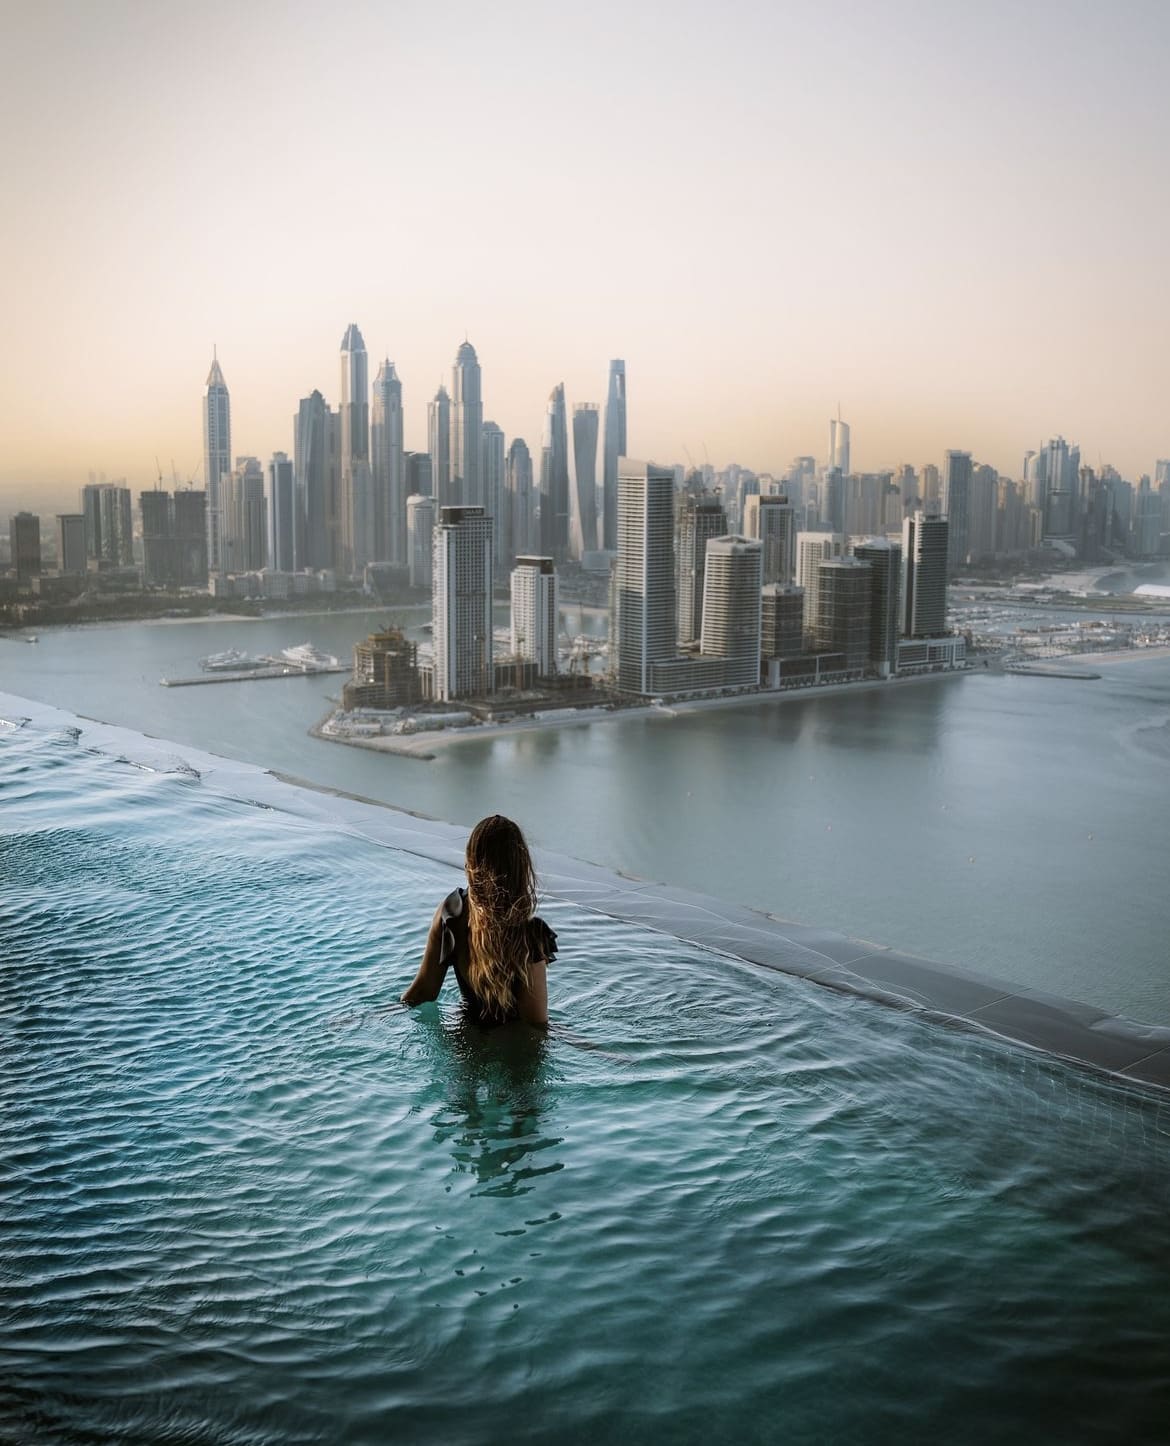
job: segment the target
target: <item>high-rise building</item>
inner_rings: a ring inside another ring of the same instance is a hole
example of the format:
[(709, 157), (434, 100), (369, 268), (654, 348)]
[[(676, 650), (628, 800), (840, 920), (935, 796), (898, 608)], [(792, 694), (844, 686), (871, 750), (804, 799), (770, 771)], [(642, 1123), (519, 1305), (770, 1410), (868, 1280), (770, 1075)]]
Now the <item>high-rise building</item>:
[(724, 659), (723, 687), (750, 686), (759, 683), (761, 659), (761, 600), (762, 544), (757, 540), (736, 536), (713, 538), (707, 543), (703, 597), (700, 653), (704, 655)]
[(491, 420), (482, 423), (481, 434), (480, 484), (483, 494), (483, 504), (493, 523), (496, 576), (504, 577), (510, 567), (514, 551), (508, 493), (506, 483), (505, 437), (501, 428)]
[(276, 571), (293, 572), (297, 570), (296, 541), (296, 494), (293, 463), (284, 452), (275, 452), (268, 465), (268, 552), (269, 566)]
[(513, 655), (535, 661), (539, 676), (553, 676), (557, 671), (557, 642), (559, 627), (558, 584), (554, 560), (549, 557), (520, 555), (510, 576), (511, 612), (511, 647)]
[(1142, 475), (1136, 490), (1131, 528), (1132, 539), (1130, 549), (1135, 557), (1151, 559), (1158, 555), (1160, 548), (1161, 520), (1161, 497), (1153, 489), (1148, 475)]
[(433, 573), (432, 559), (433, 553), (432, 539), (435, 515), (434, 499), (428, 495), (416, 494), (407, 499), (407, 522), (409, 581), (411, 587), (430, 589), (432, 585)]
[(830, 421), (829, 457), (827, 470), (840, 472), (843, 477), (847, 477), (851, 470), (850, 447), (850, 426), (841, 420), (839, 407), (837, 418)]
[(528, 553), (535, 541), (535, 500), (533, 488), (533, 469), (530, 451), (523, 438), (515, 438), (508, 450), (506, 462), (506, 485), (509, 499), (510, 531), (510, 544), (513, 554)]
[(139, 502), (142, 527), (143, 559), (143, 584), (147, 587), (166, 587), (176, 584), (177, 561), (174, 531), (173, 508), (170, 494), (162, 490), (149, 490), (140, 493)]
[(941, 475), (938, 467), (930, 462), (922, 467), (920, 483), (921, 502), (924, 508), (941, 511)]
[(59, 573), (69, 575), (83, 574), (86, 570), (85, 523), (84, 513), (56, 515), (56, 526), (57, 569)]
[(39, 515), (23, 511), (10, 517), (9, 532), (11, 562), (15, 571), (18, 585), (27, 583), (41, 574), (42, 568)]
[(486, 696), (493, 691), (493, 558), (492, 521), (482, 506), (443, 507), (433, 537), (432, 635), (434, 655), (434, 696), (441, 701), (470, 696)]
[(677, 640), (680, 646), (700, 641), (703, 621), (706, 550), (710, 540), (727, 534), (727, 519), (723, 506), (715, 498), (687, 495), (680, 500), (676, 526), (677, 588)]
[(302, 399), (294, 423), (294, 466), (298, 536), (296, 547), (297, 568), (313, 570), (336, 569), (340, 566), (340, 420), (337, 413), (331, 410), (320, 392), (315, 389), (309, 397)]
[(433, 399), (428, 405), (428, 450), (432, 460), (433, 494), (439, 507), (455, 505), (458, 498), (453, 497), (451, 462), (451, 404), (450, 397), (444, 386), (440, 385)]
[(417, 661), (417, 644), (408, 641), (400, 629), (387, 626), (353, 646), (353, 676), (343, 689), (342, 704), (345, 709), (366, 708), (389, 710), (409, 706), (419, 701), (420, 683)]
[(267, 523), (264, 492), (263, 466), (256, 457), (241, 457), (236, 459), (236, 466), (225, 481), (221, 493), (222, 508), (221, 571), (228, 573), (259, 571), (266, 565)]
[(948, 519), (918, 509), (903, 522), (903, 538), (902, 633), (908, 637), (923, 638), (945, 636), (947, 632)]
[(481, 472), (481, 433), (483, 422), (481, 371), (474, 347), (466, 340), (458, 349), (453, 368), (453, 384), (451, 400), (451, 436), (450, 449), (453, 490), (459, 505), (487, 507)]
[(871, 572), (871, 592), (870, 605), (871, 623), (870, 662), (876, 672), (884, 678), (897, 671), (897, 653), (901, 622), (902, 550), (900, 545), (882, 537), (874, 537), (853, 547), (853, 556), (869, 565)]
[(616, 551), (618, 544), (617, 508), (619, 459), (625, 456), (627, 451), (627, 426), (626, 377), (624, 360), (616, 359), (610, 362), (606, 407), (603, 470), (603, 511), (602, 546), (606, 551)]
[(600, 413), (597, 405), (585, 403), (574, 405), (572, 419), (575, 486), (572, 493), (571, 548), (573, 556), (579, 560), (587, 553), (598, 550), (596, 469)]
[(942, 510), (948, 521), (949, 571), (953, 573), (967, 562), (970, 554), (970, 531), (972, 464), (971, 452), (948, 450), (945, 455), (942, 482)]
[(340, 392), (342, 527), (341, 567), (347, 574), (356, 575), (373, 559), (374, 541), (373, 492), (369, 445), (369, 397), (368, 358), (363, 338), (356, 324), (351, 323), (344, 334), (341, 345), (341, 383)]
[(797, 534), (796, 545), (796, 585), (804, 589), (804, 628), (811, 641), (815, 634), (817, 603), (819, 599), (817, 571), (820, 562), (840, 557), (844, 550), (844, 539), (841, 533), (802, 531)]
[(817, 601), (814, 643), (818, 651), (843, 654), (847, 670), (866, 670), (870, 663), (872, 621), (871, 606), (872, 586), (870, 565), (852, 556), (821, 561), (817, 566)]
[(230, 396), (215, 353), (203, 393), (204, 480), (207, 495), (208, 565), (213, 573), (221, 570), (221, 526), (222, 508), (221, 491), (224, 480), (232, 471), (230, 411)]
[(763, 496), (746, 496), (744, 506), (744, 530), (747, 536), (761, 541), (763, 551), (763, 585), (792, 583), (795, 570), (795, 542), (796, 536), (794, 511), (786, 496), (780, 493)]
[(175, 492), (173, 500), (174, 531), (176, 542), (177, 582), (180, 587), (206, 587), (209, 579), (207, 552), (207, 502), (205, 490), (187, 489)]
[(375, 378), (371, 408), (371, 436), (370, 440), (375, 548), (377, 560), (400, 564), (406, 562), (406, 498), (408, 494), (404, 455), (402, 386), (393, 363), (387, 358), (382, 362)]
[(656, 661), (672, 659), (676, 650), (676, 635), (673, 518), (674, 477), (671, 469), (622, 458), (618, 474), (618, 554), (613, 577), (613, 628), (616, 687), (627, 693), (649, 695), (652, 691), (651, 669)]
[(419, 495), (430, 497), (434, 495), (434, 485), (432, 459), (429, 453), (408, 451), (404, 453), (405, 464), (406, 496)]
[(542, 552), (559, 560), (567, 557), (569, 544), (569, 475), (566, 409), (563, 383), (558, 383), (550, 394), (546, 412), (540, 476), (540, 505)]
[(1075, 533), (1075, 519), (1080, 463), (1080, 448), (1067, 443), (1063, 437), (1059, 436), (1048, 441), (1031, 459), (1031, 493), (1034, 504), (1041, 509), (1043, 516), (1043, 536), (1048, 539), (1071, 542)]
[(101, 569), (133, 566), (132, 507), (130, 488), (114, 483), (100, 483), (86, 485), (82, 490), (82, 511), (85, 521), (87, 559)]
[(794, 585), (766, 584), (761, 588), (761, 653), (763, 658), (784, 658), (802, 653), (804, 637), (804, 589)]

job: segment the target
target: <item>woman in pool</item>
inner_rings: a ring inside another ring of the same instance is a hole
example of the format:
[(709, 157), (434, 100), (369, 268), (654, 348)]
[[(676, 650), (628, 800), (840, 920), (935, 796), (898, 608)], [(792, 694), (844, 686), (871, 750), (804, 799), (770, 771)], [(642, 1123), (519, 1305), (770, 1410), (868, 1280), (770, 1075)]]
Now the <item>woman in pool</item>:
[(493, 1025), (517, 1021), (547, 1027), (547, 965), (556, 955), (556, 935), (534, 912), (536, 905), (536, 879), (528, 847), (517, 824), (495, 814), (480, 821), (469, 836), (465, 863), (468, 887), (454, 890), (435, 912), (418, 974), (401, 999), (408, 1007), (437, 998), (448, 967), (452, 966), (470, 1018), (478, 1024)]

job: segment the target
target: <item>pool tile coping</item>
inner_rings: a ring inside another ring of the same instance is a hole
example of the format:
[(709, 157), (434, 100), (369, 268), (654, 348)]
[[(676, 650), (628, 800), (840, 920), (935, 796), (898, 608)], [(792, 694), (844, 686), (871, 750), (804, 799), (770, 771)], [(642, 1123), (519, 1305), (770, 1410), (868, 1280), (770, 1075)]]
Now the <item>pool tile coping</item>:
[[(696, 945), (869, 1000), (977, 1030), (1143, 1085), (1170, 1089), (1170, 1027), (1143, 1024), (1090, 1005), (1033, 990), (991, 976), (905, 954), (833, 931), (799, 924), (712, 897), (634, 877), (560, 853), (540, 849), (537, 859), (543, 894), (579, 908), (653, 930)], [(47, 705), (0, 692), (0, 723), (73, 733), (82, 747), (160, 772), (195, 771), (206, 786), (230, 797), (336, 827), (343, 825), (370, 841), (461, 870), (467, 829), (381, 802), (90, 719)]]

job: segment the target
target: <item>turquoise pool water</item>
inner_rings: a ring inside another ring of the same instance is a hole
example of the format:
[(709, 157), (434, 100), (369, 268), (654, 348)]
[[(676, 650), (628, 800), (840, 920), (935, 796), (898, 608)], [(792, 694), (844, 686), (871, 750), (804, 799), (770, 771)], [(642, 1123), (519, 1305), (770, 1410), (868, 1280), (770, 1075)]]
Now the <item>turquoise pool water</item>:
[(1170, 1107), (1165, 1096), (1119, 1086), (1023, 1051), (848, 997), (551, 900), (544, 907), (564, 949), (549, 979), (556, 1028), (547, 1040), (464, 1029), (454, 997), (411, 1013), (391, 1006), (415, 965), (433, 905), (455, 882), (453, 870), (280, 811), (221, 796), (188, 772), (152, 773), (80, 747), (71, 733), (0, 729), (0, 1220), (0, 1433), (9, 1441), (218, 1443), (440, 1441), (1155, 1441), (1170, 1417)]

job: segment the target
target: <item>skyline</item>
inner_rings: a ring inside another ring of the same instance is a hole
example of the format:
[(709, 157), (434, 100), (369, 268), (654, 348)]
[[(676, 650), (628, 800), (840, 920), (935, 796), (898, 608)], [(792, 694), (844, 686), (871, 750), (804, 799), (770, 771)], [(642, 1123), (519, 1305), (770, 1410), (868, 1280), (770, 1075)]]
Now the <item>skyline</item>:
[[(466, 336), (483, 366), (483, 416), (538, 451), (546, 397), (562, 381), (568, 402), (605, 404), (608, 360), (623, 357), (632, 380), (629, 450), (642, 457), (779, 471), (797, 454), (827, 455), (828, 423), (841, 403), (856, 471), (941, 461), (947, 449), (966, 449), (1011, 477), (1044, 438), (1063, 434), (1134, 481), (1170, 452), (1170, 362), (1161, 341), (1170, 320), (1160, 247), (1170, 216), (1162, 175), (1170, 112), (1161, 72), (1170, 49), (1170, 10), (1137, 0), (1108, 11), (1089, 5), (890, 7), (737, 6), (715, 18), (696, 6), (594, 9), (588, 26), (530, 5), (454, 9), (447, 24), (421, 6), (355, 6), (359, 53), (309, 5), (156, 13), (142, 4), (48, 6), (11, 17), (12, 83), (0, 101), (6, 138), (0, 174), (25, 223), (0, 237), (0, 272), (9, 282), (0, 488), (38, 496), (82, 484), (91, 469), (147, 486), (156, 473), (200, 479), (199, 390), (215, 347), (232, 394), (233, 452), (263, 458), (293, 449), (293, 412), (315, 388), (338, 407), (338, 337), (356, 321), (373, 358), (392, 360), (403, 387), (405, 446), (426, 451), (426, 408)], [(222, 38), (223, 61), (194, 93), (182, 81), (183, 57), (210, 26)], [(203, 196), (214, 179), (221, 202), (209, 211)]]

